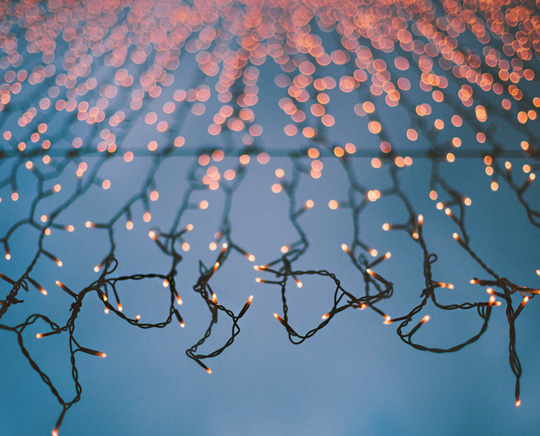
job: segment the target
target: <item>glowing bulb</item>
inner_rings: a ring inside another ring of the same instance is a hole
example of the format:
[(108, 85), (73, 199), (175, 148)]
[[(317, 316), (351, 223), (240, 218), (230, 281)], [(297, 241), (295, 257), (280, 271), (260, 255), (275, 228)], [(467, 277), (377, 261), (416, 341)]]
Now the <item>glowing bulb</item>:
[(345, 244), (343, 244), (345, 243), (341, 244), (341, 247), (344, 252), (349, 253), (350, 251), (349, 247)]
[(274, 183), (271, 188), (273, 193), (279, 193), (281, 192), (283, 188), (281, 184), (277, 183)]
[(251, 254), (247, 255), (247, 257), (250, 262), (254, 262), (255, 260), (255, 256)]
[(516, 319), (523, 309), (529, 300), (529, 298), (527, 295), (522, 301), (514, 314), (514, 319)]
[(43, 334), (42, 333), (38, 333), (37, 335), (36, 333), (36, 338), (39, 339), (43, 337)]
[(331, 313), (327, 313), (325, 314), (320, 318), (323, 320), (325, 320), (329, 318), (330, 314)]

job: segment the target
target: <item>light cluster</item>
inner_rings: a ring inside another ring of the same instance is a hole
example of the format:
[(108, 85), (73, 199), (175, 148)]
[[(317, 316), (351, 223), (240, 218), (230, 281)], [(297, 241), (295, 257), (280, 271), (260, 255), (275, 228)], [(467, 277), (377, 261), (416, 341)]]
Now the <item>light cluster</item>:
[[(538, 125), (540, 57), (540, 16), (533, 2), (428, 0), (234, 1), (97, 1), (4, 2), (0, 7), (0, 208), (10, 201), (31, 205), (19, 220), (0, 229), (5, 262), (17, 263), (21, 247), (12, 248), (15, 232), (31, 232), (38, 237), (30, 260), (17, 277), (2, 273), (0, 319), (14, 306), (23, 304), (20, 291), (47, 293), (33, 271), (51, 262), (62, 268), (62, 256), (73, 256), (74, 246), (56, 254), (47, 247), (54, 231), (80, 231), (77, 225), (63, 222), (65, 212), (97, 189), (110, 190), (114, 183), (103, 175), (106, 165), (129, 165), (138, 160), (148, 161), (148, 170), (138, 175), (138, 190), (106, 213), (110, 218), (101, 222), (84, 221), (84, 228), (106, 238), (108, 248), (93, 267), (99, 278), (89, 284), (57, 284), (72, 300), (68, 321), (60, 325), (42, 314), (32, 314), (21, 325), (0, 324), (0, 328), (18, 336), (21, 351), (63, 407), (53, 432), (56, 436), (66, 413), (82, 396), (75, 359), (78, 352), (106, 358), (106, 354), (78, 344), (74, 330), (85, 296), (96, 293), (106, 311), (139, 328), (163, 328), (174, 321), (185, 327), (178, 305), (183, 303), (176, 281), (179, 267), (187, 256), (201, 257), (184, 237), (197, 226), (187, 221), (188, 212), (206, 210), (212, 205), (197, 194), (218, 191), (224, 200), (209, 248), (217, 253), (210, 267), (200, 261), (197, 281), (192, 288), (207, 305), (211, 319), (205, 334), (185, 353), (209, 373), (213, 371), (203, 362), (224, 352), (240, 332), (239, 322), (254, 300), (251, 295), (237, 314), (219, 303), (211, 278), (234, 252), (255, 263), (256, 237), (249, 248), (235, 242), (230, 210), (248, 170), (280, 156), (290, 162), (290, 169), (277, 168), (271, 192), (288, 198), (288, 220), (299, 238), (282, 248), (274, 260), (254, 267), (261, 274), (255, 281), (280, 287), (283, 314), (274, 314), (293, 343), (301, 343), (329, 324), (335, 316), (347, 309), (374, 310), (386, 325), (396, 325), (399, 338), (416, 349), (439, 353), (454, 352), (477, 340), (485, 332), (495, 307), (504, 304), (509, 327), (510, 366), (516, 378), (515, 399), (519, 407), (521, 367), (516, 350), (515, 320), (540, 289), (516, 285), (490, 267), (473, 249), (464, 214), (473, 201), (452, 184), (451, 165), (465, 158), (483, 163), (492, 192), (504, 185), (517, 198), (532, 227), (540, 228), (540, 213), (530, 194), (540, 165)], [(328, 209), (348, 211), (354, 232), (342, 249), (363, 280), (362, 289), (346, 290), (334, 273), (324, 270), (300, 270), (295, 265), (311, 246), (302, 221), (315, 202), (298, 195), (302, 180), (324, 179), (330, 162), (337, 162), (347, 181), (342, 198), (329, 200)], [(432, 266), (438, 259), (424, 233), (425, 221), (402, 183), (402, 173), (418, 159), (431, 164), (426, 194), (455, 226), (454, 239), (487, 277), (470, 281), (487, 289), (487, 301), (441, 304), (436, 294), (454, 286), (433, 277)], [(391, 257), (390, 251), (382, 255), (362, 236), (361, 214), (385, 199), (396, 199), (407, 212), (380, 223), (384, 231), (405, 232), (418, 244), (424, 284), (418, 306), (394, 317), (381, 309), (398, 285), (377, 272), (377, 266)], [(50, 328), (37, 334), (38, 339), (61, 333), (68, 334), (76, 396), (64, 400), (23, 343), (23, 332), (39, 320)], [(140, 217), (148, 226), (148, 235), (169, 262), (165, 272), (116, 276), (119, 229), (133, 230)], [(299, 289), (307, 275), (332, 279), (333, 304), (316, 327), (303, 334), (296, 331), (290, 319), (287, 295), (291, 279)], [(482, 321), (479, 331), (466, 341), (449, 348), (429, 347), (413, 341), (413, 336), (438, 311), (472, 310)], [(116, 284), (158, 278), (169, 292), (169, 312), (162, 322), (151, 324), (125, 314)], [(176, 204), (162, 201), (157, 182), (165, 164), (176, 157), (192, 162), (187, 171), (179, 175), (187, 183)], [(224, 345), (209, 354), (197, 351), (212, 334), (220, 312), (232, 322), (231, 335)], [(384, 174), (390, 184), (385, 188), (375, 187), (354, 168), (359, 159), (368, 159), (372, 168)], [(339, 141), (344, 107), (364, 136)], [(154, 226), (152, 213), (166, 206), (175, 213), (167, 228)], [(264, 127), (268, 109), (261, 103), (277, 95), (270, 117), (281, 123), (279, 133)], [(406, 128), (397, 130), (392, 126), (398, 110), (408, 115)], [(43, 213), (42, 205), (61, 192), (66, 197)], [(513, 144), (501, 139), (502, 128), (515, 132)], [(67, 195), (61, 186), (67, 181), (75, 186)], [(417, 319), (429, 306), (431, 313)]]

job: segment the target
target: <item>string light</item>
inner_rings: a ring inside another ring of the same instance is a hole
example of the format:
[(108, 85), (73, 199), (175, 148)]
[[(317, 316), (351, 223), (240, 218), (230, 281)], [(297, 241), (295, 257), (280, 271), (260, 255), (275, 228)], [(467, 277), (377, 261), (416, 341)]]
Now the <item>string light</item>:
[[(46, 268), (51, 259), (60, 268), (64, 263), (49, 251), (44, 238), (55, 228), (72, 233), (76, 227), (61, 222), (59, 216), (95, 189), (113, 192), (112, 181), (104, 176), (106, 164), (117, 160), (129, 167), (139, 158), (149, 161), (149, 170), (140, 174), (142, 189), (123, 203), (114, 205), (109, 222), (85, 221), (85, 227), (108, 241), (108, 252), (100, 254), (94, 270), (98, 278), (87, 286), (56, 283), (72, 303), (66, 324), (58, 325), (42, 314), (33, 314), (18, 326), (0, 324), (3, 330), (17, 334), (22, 352), (30, 356), (22, 341), (23, 331), (39, 319), (51, 330), (36, 334), (39, 340), (55, 334), (68, 334), (72, 357), (77, 351), (104, 358), (106, 353), (79, 346), (73, 331), (86, 295), (97, 293), (107, 312), (140, 329), (167, 327), (175, 317), (182, 328), (186, 327), (177, 306), (184, 304), (177, 290), (178, 267), (186, 256), (193, 256), (188, 213), (213, 213), (214, 204), (195, 195), (203, 189), (224, 193), (224, 213), (208, 249), (221, 251), (208, 268), (201, 260), (194, 292), (201, 297), (210, 314), (209, 329), (185, 353), (211, 375), (212, 370), (202, 361), (219, 356), (240, 332), (239, 321), (251, 307), (252, 295), (237, 314), (219, 303), (210, 282), (235, 251), (254, 263), (256, 256), (238, 246), (233, 239), (229, 212), (249, 166), (272, 164), (273, 153), (292, 162), (291, 170), (276, 169), (272, 191), (290, 202), (289, 221), (298, 232), (299, 240), (282, 246), (280, 255), (269, 263), (252, 267), (263, 275), (254, 281), (281, 288), (283, 316), (274, 314), (295, 345), (311, 337), (347, 308), (369, 309), (384, 318), (384, 324), (398, 324), (397, 333), (404, 342), (419, 350), (441, 353), (454, 352), (476, 341), (486, 330), (494, 307), (504, 304), (510, 333), (509, 348), (510, 365), (516, 379), (515, 404), (519, 408), (521, 367), (516, 351), (515, 321), (539, 290), (514, 284), (491, 269), (473, 249), (465, 222), (465, 210), (473, 200), (459, 193), (439, 168), (449, 168), (466, 158), (482, 163), (492, 192), (507, 190), (514, 194), (532, 226), (540, 228), (540, 212), (531, 205), (539, 159), (537, 132), (539, 97), (528, 95), (527, 83), (536, 79), (539, 51), (535, 43), (538, 12), (527, 3), (519, 21), (505, 4), (496, 20), (488, 4), (480, 4), (473, 15), (458, 2), (445, 2), (445, 13), (419, 1), (389, 9), (386, 3), (345, 1), (341, 6), (318, 1), (304, 3), (305, 15), (314, 18), (307, 27), (292, 1), (284, 3), (281, 17), (264, 2), (243, 2), (238, 17), (229, 20), (228, 7), (238, 2), (221, 2), (211, 14), (195, 0), (192, 6), (171, 1), (146, 3), (165, 41), (154, 41), (155, 33), (130, 18), (110, 24), (111, 12), (120, 18), (131, 11), (131, 5), (113, 4), (102, 11), (74, 2), (52, 9), (40, 4), (13, 9), (5, 31), (14, 42), (3, 73), (5, 85), (0, 92), (0, 111), (16, 118), (15, 124), (0, 122), (3, 140), (0, 150), (0, 165), (8, 162), (14, 169), (0, 175), (0, 195), (22, 204), (29, 194), (18, 189), (18, 167), (36, 183), (31, 214), (11, 225), (0, 236), (6, 261), (12, 259), (13, 232), (22, 227), (39, 231), (40, 239), (32, 258), (20, 277), (12, 278), (0, 273), (6, 295), (0, 302), (0, 321), (13, 306), (24, 302), (17, 298), (20, 291), (34, 288), (47, 295), (33, 272), (36, 263)], [(379, 307), (393, 295), (394, 283), (382, 272), (391, 267), (390, 252), (382, 255), (360, 238), (357, 225), (351, 242), (342, 244), (343, 255), (364, 278), (364, 294), (345, 289), (335, 274), (325, 270), (297, 270), (294, 266), (310, 246), (301, 221), (304, 212), (314, 207), (314, 201), (301, 196), (300, 183), (308, 177), (321, 184), (330, 162), (337, 164), (347, 179), (349, 197), (345, 200), (326, 199), (329, 209), (348, 214), (358, 224), (364, 210), (391, 198), (401, 202), (407, 211), (400, 224), (381, 224), (384, 231), (405, 231), (421, 252), (424, 282), (419, 305), (399, 316), (390, 316)], [(487, 286), (488, 301), (445, 305), (437, 302), (435, 294), (455, 286), (433, 278), (436, 256), (428, 247), (429, 221), (415, 211), (409, 193), (402, 187), (402, 174), (415, 158), (430, 162), (429, 197), (457, 228), (452, 237), (488, 278), (470, 280), (471, 285)], [(115, 276), (119, 225), (132, 230), (159, 217), (160, 203), (168, 203), (165, 190), (158, 189), (163, 163), (175, 156), (194, 160), (186, 173), (187, 184), (169, 232), (155, 227), (147, 235), (169, 261), (166, 272)], [(427, 314), (406, 333), (405, 329), (429, 303), (435, 311), (475, 310), (483, 323), (478, 333), (462, 343), (446, 349), (421, 345), (412, 339), (430, 318)], [(282, 134), (302, 142), (302, 149), (276, 150), (262, 146), (263, 126), (258, 123), (258, 78), (263, 62), (275, 62), (283, 72), (274, 81), (284, 92), (278, 106), (287, 118)], [(288, 315), (287, 293), (289, 277), (298, 288), (309, 287), (303, 276), (332, 279), (334, 286), (334, 303), (317, 326), (302, 335), (294, 330)], [(118, 283), (159, 278), (171, 302), (165, 319), (155, 324), (143, 323), (120, 304)], [(333, 105), (341, 92), (358, 97), (353, 116), (365, 117), (368, 136), (377, 139), (376, 148), (331, 140), (336, 119)], [(209, 100), (220, 105), (205, 128), (212, 137), (226, 131), (242, 143), (238, 147), (192, 144), (180, 133), (188, 115), (203, 118), (210, 112)], [(200, 83), (198, 75), (190, 87), (169, 92), (176, 76), (184, 74), (176, 52), (195, 51), (196, 66), (206, 78), (216, 78), (212, 87)], [(70, 27), (91, 17), (94, 25), (76, 37), (73, 50), (51, 52), (44, 47), (56, 46), (56, 34), (65, 33), (65, 16), (73, 17)], [(378, 173), (387, 168), (391, 187), (383, 189), (357, 178), (352, 160), (366, 157)], [(206, 354), (199, 353), (217, 321), (220, 312), (232, 323), (231, 335), (224, 345)], [(81, 386), (74, 366), (73, 379), (78, 394), (70, 401), (64, 399), (37, 363), (35, 369), (63, 407), (52, 434), (57, 436), (66, 413), (80, 398)], [(379, 107), (402, 107), (412, 116), (400, 137), (393, 141), (391, 123)], [(185, 38), (180, 45), (168, 17), (186, 16), (185, 8), (194, 11), (207, 24), (178, 23)], [(156, 137), (139, 149), (130, 145), (129, 134), (135, 124), (150, 128)], [(498, 124), (497, 117), (522, 136), (514, 149), (494, 136)], [(48, 125), (53, 113), (70, 113), (71, 124), (55, 136)], [(118, 30), (134, 33), (113, 52), (101, 36)], [(467, 149), (465, 138), (453, 130), (470, 126), (481, 149)], [(334, 43), (319, 35), (318, 22), (342, 44), (329, 52)], [(379, 17), (383, 7), (388, 15), (378, 27), (356, 15)], [(248, 16), (257, 16), (261, 25), (248, 31), (243, 23)], [(169, 100), (149, 113), (150, 103), (169, 94)], [(405, 138), (419, 146), (427, 141), (427, 148), (400, 148)], [(76, 187), (68, 196), (67, 189), (68, 168)], [(25, 19), (24, 14), (43, 16), (43, 24)], [(447, 118), (440, 115), (436, 105), (452, 109)], [(44, 40), (36, 45), (30, 24)], [(142, 217), (133, 219), (131, 210), (142, 210)], [(516, 310), (512, 307), (517, 296), (523, 298)], [(45, 200), (50, 197), (61, 205), (51, 206)], [(81, 259), (70, 255), (69, 265)], [(499, 43), (487, 45), (491, 37)]]

